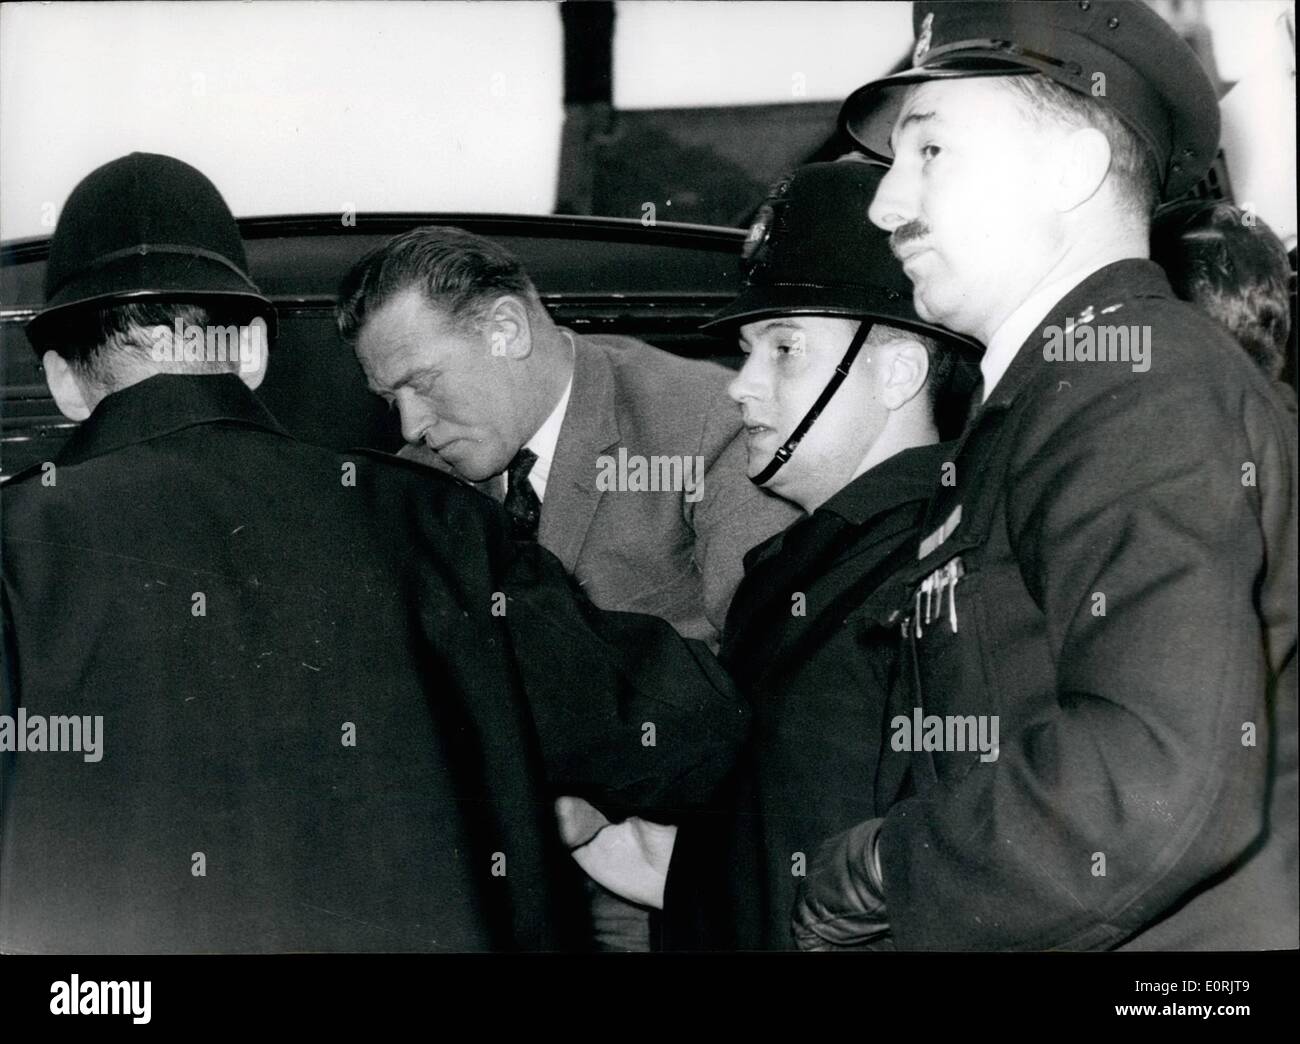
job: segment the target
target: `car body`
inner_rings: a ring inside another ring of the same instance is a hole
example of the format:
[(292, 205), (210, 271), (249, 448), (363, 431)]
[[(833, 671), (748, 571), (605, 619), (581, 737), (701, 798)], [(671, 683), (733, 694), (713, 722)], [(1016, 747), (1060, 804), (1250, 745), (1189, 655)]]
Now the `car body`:
[[(354, 216), (312, 215), (240, 219), (253, 279), (278, 308), (279, 329), (260, 397), (292, 435), (338, 449), (363, 446), (392, 451), (402, 444), (395, 416), (368, 390), (351, 350), (341, 342), (334, 325), (335, 293), (345, 273), (357, 259), (392, 236), (422, 225), (452, 225), (496, 240), (519, 256), (555, 321), (576, 331), (627, 334), (681, 355), (736, 362), (734, 345), (699, 333), (698, 327), (737, 291), (743, 231), (737, 229), (607, 218), (413, 213)], [(40, 364), (24, 333), (25, 322), (41, 307), (48, 238), (33, 238), (0, 246), (0, 362), (3, 368), (3, 398), (0, 402), (0, 481), (53, 455), (75, 426), (59, 413), (47, 391)]]

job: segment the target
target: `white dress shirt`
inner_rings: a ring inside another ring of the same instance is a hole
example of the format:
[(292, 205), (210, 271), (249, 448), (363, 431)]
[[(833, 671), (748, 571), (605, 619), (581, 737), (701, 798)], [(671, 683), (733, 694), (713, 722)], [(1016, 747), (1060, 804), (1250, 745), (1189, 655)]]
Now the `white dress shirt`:
[[(570, 398), (573, 381), (572, 372), (563, 393), (548, 417), (524, 446), (538, 457), (527, 475), (540, 501), (544, 500), (546, 488), (554, 458), (559, 436)], [(569, 340), (572, 360), (574, 351), (572, 337), (567, 330), (561, 330)]]

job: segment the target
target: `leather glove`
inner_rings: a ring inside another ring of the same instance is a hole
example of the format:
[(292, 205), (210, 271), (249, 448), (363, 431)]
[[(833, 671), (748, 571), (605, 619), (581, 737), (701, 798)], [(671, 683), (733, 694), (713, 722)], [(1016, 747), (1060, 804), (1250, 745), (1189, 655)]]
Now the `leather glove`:
[(793, 933), (800, 950), (826, 950), (859, 946), (888, 932), (881, 871), (876, 846), (883, 819), (873, 819), (860, 824), (826, 841), (814, 853), (808, 875), (800, 885), (792, 917)]

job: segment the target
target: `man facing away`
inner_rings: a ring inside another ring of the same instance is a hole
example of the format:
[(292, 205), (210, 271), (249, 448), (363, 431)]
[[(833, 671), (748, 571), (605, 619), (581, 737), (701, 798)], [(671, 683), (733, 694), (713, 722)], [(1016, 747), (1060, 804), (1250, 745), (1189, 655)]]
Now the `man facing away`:
[(595, 612), (545, 550), (515, 541), (496, 504), (435, 471), (378, 453), (337, 454), (292, 440), (256, 400), (275, 312), (249, 279), (237, 226), (215, 187), (197, 170), (169, 157), (136, 153), (95, 170), (73, 191), (54, 234), (47, 270), (47, 305), (28, 327), (58, 408), (82, 425), (55, 458), (3, 486), (4, 693), (0, 717), (0, 951), (59, 952), (531, 950), (572, 948), (576, 904), (551, 814), (556, 793), (578, 793), (617, 816), (677, 806), (704, 796), (733, 756), (745, 716), (708, 652), (653, 617)]

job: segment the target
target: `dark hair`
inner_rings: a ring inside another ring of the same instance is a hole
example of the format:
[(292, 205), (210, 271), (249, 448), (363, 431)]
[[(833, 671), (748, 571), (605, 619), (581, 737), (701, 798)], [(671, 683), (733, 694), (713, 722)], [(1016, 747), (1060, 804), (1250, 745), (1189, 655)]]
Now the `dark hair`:
[(1152, 257), (1164, 267), (1177, 296), (1197, 305), (1226, 328), (1264, 372), (1273, 379), (1279, 377), (1286, 363), (1290, 325), (1289, 283), (1292, 271), (1285, 247), (1268, 226), (1254, 214), (1224, 202), (1208, 201), (1180, 206), (1158, 220), (1152, 235)]
[(1111, 146), (1111, 175), (1116, 178), (1122, 196), (1135, 214), (1149, 221), (1160, 198), (1161, 179), (1157, 162), (1150, 149), (1137, 133), (1103, 102), (1068, 88), (1039, 73), (1001, 78), (1001, 82), (1018, 97), (1023, 114), (1031, 121), (1041, 124), (1045, 118), (1076, 128), (1090, 127), (1103, 133)]
[[(217, 310), (191, 303), (154, 300), (85, 308), (61, 320), (49, 338), (51, 347), (64, 359), (81, 379), (108, 391), (117, 390), (125, 368), (133, 363), (157, 366), (149, 331), (159, 326), (174, 329), (176, 323), (208, 329), (238, 325), (248, 321), (244, 314), (220, 314)], [(237, 350), (234, 358), (198, 360), (159, 367), (173, 372), (214, 373), (238, 371), (240, 362)]]
[(482, 319), (482, 308), (489, 300), (503, 294), (515, 294), (535, 303), (538, 295), (517, 257), (491, 240), (453, 227), (427, 226), (401, 234), (365, 255), (347, 274), (340, 289), (336, 317), (338, 331), (345, 342), (354, 343), (368, 315), (388, 302), (393, 296), (409, 288), (418, 286), (430, 305), (444, 311), (453, 322), (470, 325)]
[(927, 383), (927, 392), (932, 407), (937, 406), (943, 394), (947, 391), (957, 364), (957, 352), (934, 337), (913, 334), (916, 338), (927, 350), (929, 369)]

